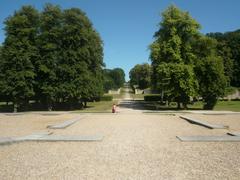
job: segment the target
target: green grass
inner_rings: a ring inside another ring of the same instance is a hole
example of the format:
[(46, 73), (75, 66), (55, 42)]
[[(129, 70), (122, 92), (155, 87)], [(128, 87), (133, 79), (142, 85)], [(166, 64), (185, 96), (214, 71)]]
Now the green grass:
[(116, 104), (119, 102), (115, 101), (102, 101), (98, 102), (88, 102), (87, 104), (87, 108), (86, 108), (82, 110), (78, 110), (75, 112), (111, 112), (112, 106), (115, 103)]
[(214, 110), (223, 110), (232, 111), (236, 111), (240, 112), (240, 101), (218, 101), (217, 105), (215, 106)]
[[(218, 101), (215, 107), (214, 106), (214, 110), (219, 111), (233, 111), (240, 112), (240, 101)], [(178, 110), (177, 107), (176, 103), (173, 102), (169, 107), (167, 107), (164, 105), (160, 105), (160, 103), (158, 102), (143, 102), (145, 109), (152, 110)], [(203, 105), (202, 102), (197, 102), (193, 104), (195, 105), (188, 105), (188, 110), (204, 110), (202, 109)]]
[[(215, 107), (214, 106), (214, 110), (221, 111), (236, 111), (240, 112), (240, 101), (218, 101)], [(198, 102), (193, 105), (189, 105), (188, 107), (192, 109), (200, 109), (198, 108), (202, 109), (202, 102)]]

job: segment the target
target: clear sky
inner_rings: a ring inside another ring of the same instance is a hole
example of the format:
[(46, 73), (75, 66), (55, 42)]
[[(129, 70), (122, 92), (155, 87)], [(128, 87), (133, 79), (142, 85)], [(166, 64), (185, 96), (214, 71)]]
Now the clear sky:
[(104, 61), (107, 68), (113, 68), (118, 67), (123, 68), (126, 74), (126, 80), (128, 80), (128, 71), (137, 64), (146, 62), (150, 63), (148, 46), (153, 40), (153, 33), (158, 30), (158, 25), (161, 20), (160, 14), (170, 5), (174, 4), (184, 11), (188, 11), (192, 17), (196, 19), (202, 26), (201, 33), (216, 32), (221, 32), (232, 31), (240, 28), (240, 0), (159, 0), (0, 0), (0, 43), (4, 42), (4, 25), (3, 23), (6, 17), (13, 14), (14, 11), (18, 9), (23, 5), (32, 5), (37, 9), (41, 10), (46, 2), (60, 5), (63, 9), (73, 7), (77, 7), (83, 10), (91, 20), (95, 28), (100, 34), (104, 42)]

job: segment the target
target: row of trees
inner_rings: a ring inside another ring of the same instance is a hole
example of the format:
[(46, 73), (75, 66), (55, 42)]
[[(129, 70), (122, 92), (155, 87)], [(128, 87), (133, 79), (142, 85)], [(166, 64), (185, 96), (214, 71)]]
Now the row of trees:
[(125, 82), (125, 74), (123, 70), (124, 69), (119, 68), (116, 68), (112, 69), (104, 69), (104, 81), (103, 85), (104, 87), (104, 91), (107, 92), (110, 90), (115, 89), (117, 89), (123, 86)]
[(153, 87), (164, 92), (169, 101), (177, 101), (179, 109), (181, 104), (186, 109), (190, 97), (202, 96), (204, 104), (204, 109), (212, 109), (216, 103), (218, 97), (224, 95), (225, 88), (229, 79), (226, 68), (224, 73), (224, 62), (221, 54), (217, 52), (218, 42), (214, 39), (204, 35), (199, 32), (200, 24), (190, 16), (188, 12), (184, 12), (172, 5), (162, 14), (162, 21), (160, 24), (160, 28), (154, 35), (155, 40), (150, 46), (151, 53), (150, 57), (152, 64), (152, 79)]
[(19, 10), (5, 20), (5, 30), (6, 38), (0, 50), (0, 93), (3, 100), (13, 102), (15, 111), (19, 108), (23, 108), (28, 104), (29, 100), (33, 99), (37, 102), (41, 102), (47, 109), (52, 109), (56, 103), (66, 103), (70, 106), (80, 105), (99, 96), (103, 93), (103, 44), (101, 38), (84, 12), (77, 8), (67, 9), (63, 10), (58, 6), (46, 4), (42, 12), (40, 12), (31, 6), (24, 6)]

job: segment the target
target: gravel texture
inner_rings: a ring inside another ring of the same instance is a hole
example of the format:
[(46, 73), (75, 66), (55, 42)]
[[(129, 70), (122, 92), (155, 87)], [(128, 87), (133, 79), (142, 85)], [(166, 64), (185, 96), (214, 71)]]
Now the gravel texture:
[[(240, 142), (181, 142), (175, 136), (212, 135), (223, 135), (229, 130), (209, 129), (196, 125), (191, 124), (177, 116), (173, 116), (157, 114), (144, 114), (140, 112), (142, 111), (123, 108), (118, 108), (118, 113), (114, 114), (91, 114), (65, 129), (51, 130), (54, 135), (89, 135), (102, 134), (105, 138), (100, 142), (25, 142), (8, 145), (0, 146), (0, 180), (17, 179), (45, 179), (58, 180), (95, 179), (104, 180), (108, 179), (121, 180), (135, 179), (139, 180), (160, 179), (179, 179), (183, 180), (194, 179), (204, 180), (215, 179), (224, 179), (238, 180), (240, 176)], [(26, 135), (41, 130), (46, 130), (47, 125), (59, 123), (80, 115), (78, 114), (63, 114), (56, 116), (43, 116), (39, 114), (29, 114), (18, 116), (12, 116), (0, 115), (0, 137), (8, 137)], [(240, 115), (209, 115), (191, 114), (191, 116), (213, 123), (217, 123), (228, 125), (236, 131), (240, 129)]]

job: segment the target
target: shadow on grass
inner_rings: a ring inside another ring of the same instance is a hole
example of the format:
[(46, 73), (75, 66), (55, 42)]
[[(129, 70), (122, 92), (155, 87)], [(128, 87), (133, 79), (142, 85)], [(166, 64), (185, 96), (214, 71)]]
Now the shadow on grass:
[[(33, 102), (28, 104), (23, 107), (20, 106), (18, 109), (18, 112), (35, 111), (48, 111), (48, 110), (47, 106), (42, 104)], [(77, 104), (71, 105), (64, 103), (53, 104), (53, 111), (69, 111), (83, 109), (83, 108), (82, 104)], [(9, 112), (13, 112), (13, 105), (12, 103), (6, 104), (1, 103), (0, 106), (0, 112), (9, 113)], [(88, 108), (90, 108), (89, 106)]]
[[(181, 110), (185, 110), (183, 109), (179, 109), (175, 106), (169, 106), (163, 105), (159, 102), (153, 101), (135, 100), (129, 100), (127, 101), (122, 101), (119, 105), (119, 107), (126, 108), (128, 108), (136, 110), (148, 110), (155, 111), (174, 110), (174, 111)], [(202, 108), (196, 107), (191, 107), (186, 110), (202, 110)]]

